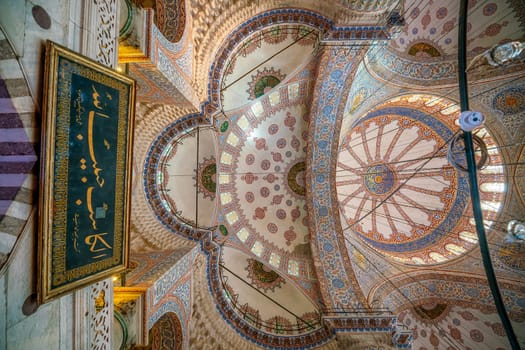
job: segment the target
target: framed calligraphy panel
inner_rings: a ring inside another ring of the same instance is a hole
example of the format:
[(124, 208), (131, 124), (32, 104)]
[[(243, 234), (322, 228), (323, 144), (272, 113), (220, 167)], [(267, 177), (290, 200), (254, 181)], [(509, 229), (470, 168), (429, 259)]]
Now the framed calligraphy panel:
[(129, 226), (132, 162), (132, 145), (135, 93), (135, 82), (130, 78), (49, 41), (46, 46), (43, 110), (39, 208), (38, 301), (42, 303), (125, 270), (128, 264), (129, 244)]

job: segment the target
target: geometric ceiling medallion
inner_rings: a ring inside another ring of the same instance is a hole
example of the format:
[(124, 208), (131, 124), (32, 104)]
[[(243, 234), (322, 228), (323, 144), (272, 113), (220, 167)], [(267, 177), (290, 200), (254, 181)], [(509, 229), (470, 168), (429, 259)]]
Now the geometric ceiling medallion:
[(395, 174), (387, 164), (383, 163), (379, 163), (374, 165), (368, 166), (363, 177), (365, 187), (368, 192), (373, 195), (379, 196), (387, 194), (391, 192), (394, 187), (395, 181)]
[(269, 28), (263, 31), (261, 34), (265, 42), (271, 44), (278, 44), (284, 41), (288, 36), (288, 31), (289, 29), (285, 26), (277, 25)]
[(281, 288), (282, 284), (287, 282), (276, 272), (262, 263), (256, 260), (250, 258), (246, 260), (249, 262), (245, 269), (248, 273), (248, 277), (252, 285), (258, 289), (265, 292), (270, 291), (274, 292), (276, 288)]
[(428, 43), (419, 41), (421, 42), (419, 42), (414, 43), (410, 48), (409, 47), (408, 54), (412, 56), (425, 58), (434, 57), (440, 57), (441, 55), (440, 51), (434, 46)]
[(203, 158), (203, 161), (199, 163), (198, 168), (198, 177), (196, 180), (197, 185), (199, 189), (199, 193), (203, 195), (205, 199), (206, 198), (215, 199), (217, 182), (216, 175), (217, 171), (217, 167), (215, 157), (211, 156), (213, 157), (207, 158)]
[(285, 79), (286, 75), (280, 72), (279, 68), (277, 70), (272, 67), (268, 68), (265, 67), (263, 70), (257, 70), (255, 75), (252, 75), (252, 79), (248, 83), (249, 87), (246, 91), (249, 95), (248, 99), (253, 100), (263, 95), (279, 84), (283, 80)]

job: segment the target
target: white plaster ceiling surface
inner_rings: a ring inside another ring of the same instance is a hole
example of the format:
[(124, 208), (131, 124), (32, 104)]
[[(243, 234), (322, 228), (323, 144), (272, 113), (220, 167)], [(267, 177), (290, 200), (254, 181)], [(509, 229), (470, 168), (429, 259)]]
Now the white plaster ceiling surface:
[[(424, 1), (413, 0), (405, 2), (404, 15), (406, 24), (399, 36), (390, 42), (389, 47), (396, 52), (417, 58), (426, 59), (439, 56), (456, 55), (457, 49), (459, 6), (460, 2)], [(468, 7), (467, 36), (467, 49), (475, 53), (479, 53), (497, 44), (522, 38), (524, 30), (524, 5), (518, 1), (512, 1), (470, 0)]]
[(157, 185), (163, 204), (169, 211), (185, 221), (200, 227), (209, 227), (214, 226), (216, 219), (216, 139), (214, 129), (206, 128), (195, 128), (180, 135), (170, 141), (161, 154), (157, 174)]
[[(346, 237), (358, 237), (372, 247), (386, 256), (401, 262), (418, 265), (440, 263), (462, 255), (474, 247), (477, 242), (471, 211), (466, 173), (458, 171), (449, 164), (446, 145), (458, 127), (454, 124), (458, 114), (458, 107), (444, 99), (422, 95), (411, 95), (394, 99), (371, 111), (354, 123), (351, 129), (342, 131), (336, 174), (337, 193)], [(481, 170), (479, 177), (482, 205), (486, 222), (489, 227), (498, 215), (505, 189), (501, 159), (492, 139), (483, 129), (479, 134), (488, 145), (490, 156), (490, 165)], [(459, 158), (463, 150), (454, 150)]]
[(224, 266), (221, 270), (224, 288), (228, 298), (239, 314), (245, 314), (244, 319), (258, 328), (270, 333), (285, 334), (297, 334), (306, 333), (320, 326), (320, 315), (314, 304), (289, 280), (278, 273), (271, 267), (234, 248), (224, 247), (220, 263)]
[(221, 84), (221, 94), (223, 110), (228, 111), (239, 107), (265, 94), (282, 81), (299, 66), (311, 55), (317, 42), (318, 32), (310, 27), (295, 25), (276, 25), (259, 31), (247, 38), (237, 46), (228, 59)]

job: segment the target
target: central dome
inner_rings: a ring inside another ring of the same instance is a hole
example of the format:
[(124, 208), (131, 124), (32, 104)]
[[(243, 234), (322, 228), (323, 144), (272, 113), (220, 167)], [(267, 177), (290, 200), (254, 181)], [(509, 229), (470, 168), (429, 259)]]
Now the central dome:
[[(377, 108), (355, 122), (342, 136), (336, 174), (337, 192), (342, 215), (347, 224), (355, 234), (378, 251), (396, 260), (413, 264), (428, 264), (446, 261), (467, 251), (476, 243), (475, 230), (469, 217), (470, 206), (467, 174), (457, 170), (450, 165), (446, 156), (447, 146), (458, 128), (455, 124), (459, 108), (444, 100), (427, 96), (415, 95), (394, 100)], [(481, 181), (488, 181), (490, 177), (484, 176)], [(498, 197), (498, 193), (489, 195)], [(491, 140), (487, 133), (486, 139)]]

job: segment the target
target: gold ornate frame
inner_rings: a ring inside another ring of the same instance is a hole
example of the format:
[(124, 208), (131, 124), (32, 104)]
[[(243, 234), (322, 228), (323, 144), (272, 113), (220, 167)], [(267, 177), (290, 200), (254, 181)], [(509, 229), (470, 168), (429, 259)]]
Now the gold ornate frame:
[(42, 303), (125, 270), (128, 264), (129, 246), (129, 227), (131, 196), (132, 153), (135, 95), (135, 82), (130, 78), (48, 40), (46, 47), (43, 96), (43, 108), (39, 205), (38, 267), (38, 302)]

